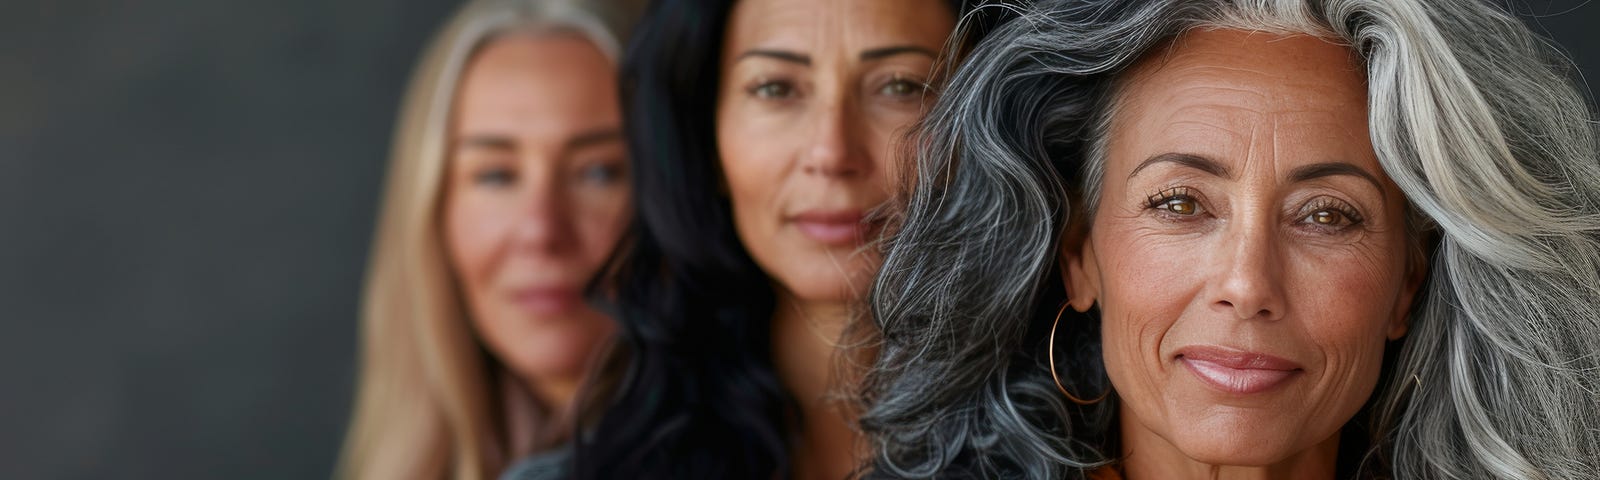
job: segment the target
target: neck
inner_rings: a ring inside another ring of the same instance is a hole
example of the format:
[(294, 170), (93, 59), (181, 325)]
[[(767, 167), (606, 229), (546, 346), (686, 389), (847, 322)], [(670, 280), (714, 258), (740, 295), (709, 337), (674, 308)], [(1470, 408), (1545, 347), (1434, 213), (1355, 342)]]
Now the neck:
[(569, 418), (579, 384), (576, 379), (542, 379), (538, 381), (519, 379), (507, 372), (501, 382), (501, 397), (508, 437), (508, 462), (549, 447), (566, 438), (567, 430), (565, 425)]
[(1335, 476), (1339, 437), (1338, 433), (1309, 448), (1269, 465), (1251, 466), (1226, 465), (1206, 463), (1189, 457), (1166, 439), (1144, 427), (1124, 406), (1119, 413), (1122, 438), (1123, 469), (1128, 480), (1162, 479), (1269, 480), (1291, 479), (1330, 480)]
[(793, 447), (794, 479), (801, 480), (846, 478), (864, 456), (853, 426), (856, 415), (839, 393), (849, 393), (839, 389), (855, 385), (855, 374), (835, 368), (835, 353), (846, 340), (842, 338), (850, 315), (848, 304), (841, 302), (808, 302), (780, 293), (772, 327), (772, 348), (776, 370), (783, 384), (795, 398), (801, 410), (799, 443)]
[(562, 417), (571, 407), (574, 402), (581, 381), (576, 378), (548, 378), (529, 386), (534, 397), (555, 417)]

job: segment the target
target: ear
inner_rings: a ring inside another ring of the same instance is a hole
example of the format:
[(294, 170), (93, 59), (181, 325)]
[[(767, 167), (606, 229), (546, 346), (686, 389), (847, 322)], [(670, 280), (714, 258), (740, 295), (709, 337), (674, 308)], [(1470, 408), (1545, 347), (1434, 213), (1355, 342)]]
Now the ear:
[(1070, 242), (1063, 241), (1059, 256), (1063, 279), (1068, 288), (1068, 302), (1077, 312), (1087, 312), (1095, 303), (1100, 285), (1099, 269), (1092, 241), (1086, 234), (1079, 247)]
[(1426, 255), (1417, 253), (1409, 263), (1406, 277), (1394, 309), (1392, 313), (1387, 336), (1389, 340), (1398, 340), (1408, 332), (1411, 309), (1428, 275), (1428, 261)]

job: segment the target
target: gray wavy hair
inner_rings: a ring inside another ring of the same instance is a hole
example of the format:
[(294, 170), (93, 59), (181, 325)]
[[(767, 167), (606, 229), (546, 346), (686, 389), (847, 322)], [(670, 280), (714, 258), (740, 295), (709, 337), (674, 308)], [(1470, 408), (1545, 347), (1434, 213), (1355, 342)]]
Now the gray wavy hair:
[[(1568, 78), (1570, 63), (1507, 13), (1482, 0), (1082, 0), (999, 6), (1017, 17), (992, 31), (951, 75), (936, 105), (914, 134), (915, 152), (870, 302), (883, 342), (863, 384), (863, 427), (876, 449), (867, 478), (1048, 478), (1081, 474), (1112, 457), (1114, 400), (1090, 406), (1072, 405), (1057, 391), (1044, 355), (1050, 322), (1063, 298), (1056, 254), (1074, 213), (1091, 211), (1099, 183), (1103, 139), (1117, 77), (1145, 52), (1191, 28), (1224, 28), (1313, 35), (1349, 46), (1366, 61), (1371, 139), (1382, 167), (1405, 194), (1412, 210), (1414, 239), (1429, 257), (1429, 278), (1411, 315), (1409, 337), (1390, 345), (1382, 384), (1361, 415), (1371, 436), (1356, 455), (1356, 476), (1407, 479), (1600, 479), (1600, 160), (1590, 106)], [(1064, 385), (1083, 394), (1105, 389), (1096, 321), (1063, 322)]]

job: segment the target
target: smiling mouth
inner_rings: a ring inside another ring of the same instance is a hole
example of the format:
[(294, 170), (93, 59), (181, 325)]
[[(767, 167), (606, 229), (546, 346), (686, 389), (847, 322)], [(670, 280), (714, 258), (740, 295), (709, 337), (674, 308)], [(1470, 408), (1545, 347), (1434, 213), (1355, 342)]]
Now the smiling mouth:
[(1180, 350), (1175, 359), (1204, 383), (1222, 392), (1243, 395), (1266, 392), (1284, 384), (1305, 370), (1292, 361), (1261, 353), (1209, 347), (1192, 347)]

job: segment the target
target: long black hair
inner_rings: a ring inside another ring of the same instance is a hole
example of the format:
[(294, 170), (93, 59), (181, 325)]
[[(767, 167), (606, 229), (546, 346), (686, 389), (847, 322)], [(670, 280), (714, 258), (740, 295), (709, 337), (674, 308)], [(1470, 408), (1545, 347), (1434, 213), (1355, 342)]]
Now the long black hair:
[[(605, 277), (598, 282), (612, 293), (620, 337), (604, 368), (621, 370), (620, 380), (584, 407), (595, 421), (577, 436), (573, 472), (576, 478), (743, 478), (756, 479), (787, 478), (790, 474), (789, 441), (799, 409), (780, 383), (772, 361), (770, 327), (776, 301), (771, 279), (760, 269), (736, 237), (730, 202), (721, 189), (714, 116), (725, 27), (735, 0), (657, 0), (650, 5), (626, 49), (620, 76), (625, 132), (633, 160), (634, 220)], [(956, 15), (965, 12), (963, 0), (945, 0)]]
[(729, 200), (720, 194), (714, 114), (722, 39), (733, 0), (665, 0), (651, 3), (625, 52), (620, 79), (625, 131), (633, 162), (634, 220), (610, 268), (608, 284), (614, 289), (620, 342), (609, 361), (622, 363), (623, 374), (610, 396), (586, 407), (602, 409), (594, 424), (577, 438), (574, 468), (575, 478), (769, 478), (789, 472), (785, 423), (792, 406), (774, 371), (770, 351), (770, 322), (776, 299), (769, 280), (737, 240)]

